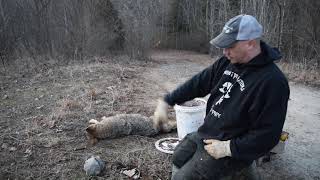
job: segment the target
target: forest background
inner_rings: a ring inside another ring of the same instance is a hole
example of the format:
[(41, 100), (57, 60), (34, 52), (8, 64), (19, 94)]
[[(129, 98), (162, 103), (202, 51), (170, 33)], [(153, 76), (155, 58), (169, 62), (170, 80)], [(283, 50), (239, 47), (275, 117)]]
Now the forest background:
[(280, 49), (284, 56), (284, 61), (302, 70), (315, 71), (319, 68), (320, 56), (319, 52), (320, 42), (320, 24), (318, 20), (320, 16), (320, 1), (314, 0), (306, 0), (302, 1), (294, 0), (206, 0), (199, 1), (180, 0), (94, 0), (0, 0), (0, 52), (1, 62), (4, 67), (14, 59), (18, 59), (22, 57), (43, 57), (40, 59), (54, 59), (64, 62), (87, 59), (86, 57), (112, 55), (124, 52), (133, 58), (147, 60), (151, 49), (175, 49), (190, 50), (217, 55), (218, 50), (211, 47), (208, 42), (220, 32), (225, 22), (233, 16), (243, 13), (253, 15), (261, 22), (264, 28), (264, 40)]

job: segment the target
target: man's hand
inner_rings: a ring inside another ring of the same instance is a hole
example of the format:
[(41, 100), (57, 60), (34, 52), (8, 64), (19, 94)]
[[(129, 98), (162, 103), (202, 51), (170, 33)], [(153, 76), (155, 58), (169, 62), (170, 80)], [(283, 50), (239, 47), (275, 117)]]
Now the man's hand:
[(154, 128), (159, 130), (161, 131), (165, 130), (163, 126), (167, 124), (168, 122), (168, 109), (169, 105), (162, 99), (158, 99), (158, 103), (155, 112), (154, 111), (153, 122)]
[(204, 140), (205, 145), (204, 148), (213, 158), (218, 159), (228, 156), (231, 156), (230, 144), (230, 140), (226, 141), (222, 141), (214, 139), (207, 139), (209, 140)]

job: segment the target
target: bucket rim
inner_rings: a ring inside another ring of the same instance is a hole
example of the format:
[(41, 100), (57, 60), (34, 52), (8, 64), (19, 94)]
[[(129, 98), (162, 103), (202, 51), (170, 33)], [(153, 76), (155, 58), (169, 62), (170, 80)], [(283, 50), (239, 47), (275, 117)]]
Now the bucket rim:
[(199, 106), (195, 106), (191, 107), (183, 106), (176, 104), (174, 107), (174, 108), (176, 111), (191, 112), (199, 111), (205, 109), (206, 109), (206, 107), (207, 101), (205, 99), (201, 98), (194, 98), (194, 100), (198, 100), (204, 102), (204, 104)]

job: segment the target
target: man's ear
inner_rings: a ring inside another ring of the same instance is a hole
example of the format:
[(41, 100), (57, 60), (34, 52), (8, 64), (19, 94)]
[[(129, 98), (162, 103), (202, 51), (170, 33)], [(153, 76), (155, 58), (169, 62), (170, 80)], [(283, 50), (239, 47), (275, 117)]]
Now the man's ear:
[(256, 48), (259, 42), (257, 40), (253, 39), (254, 40), (249, 40), (248, 45), (250, 49)]
[(253, 40), (248, 40), (247, 43), (247, 48), (249, 49), (253, 49), (254, 45), (255, 45)]

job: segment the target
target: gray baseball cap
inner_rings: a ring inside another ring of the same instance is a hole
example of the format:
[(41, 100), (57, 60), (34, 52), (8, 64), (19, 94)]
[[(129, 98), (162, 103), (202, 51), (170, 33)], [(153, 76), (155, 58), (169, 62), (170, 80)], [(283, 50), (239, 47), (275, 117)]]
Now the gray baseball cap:
[(226, 48), (230, 47), (236, 42), (242, 40), (251, 40), (256, 39), (261, 37), (263, 32), (262, 27), (262, 26), (256, 19), (256, 18), (250, 15), (241, 14), (241, 15), (236, 16), (229, 20), (225, 25), (221, 33), (216, 37), (210, 41), (210, 45), (211, 44), (219, 48)]

